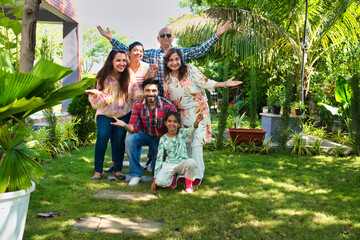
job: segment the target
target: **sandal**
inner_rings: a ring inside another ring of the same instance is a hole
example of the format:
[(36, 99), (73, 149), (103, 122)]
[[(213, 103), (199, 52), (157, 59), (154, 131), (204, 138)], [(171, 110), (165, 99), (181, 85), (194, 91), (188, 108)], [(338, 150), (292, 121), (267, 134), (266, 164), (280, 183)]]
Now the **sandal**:
[(126, 175), (125, 175), (121, 173), (114, 173), (113, 175), (119, 180), (125, 180), (126, 179)]
[(102, 179), (103, 175), (104, 177), (104, 172), (103, 174), (102, 172), (100, 176), (94, 176), (89, 179), (92, 180)]

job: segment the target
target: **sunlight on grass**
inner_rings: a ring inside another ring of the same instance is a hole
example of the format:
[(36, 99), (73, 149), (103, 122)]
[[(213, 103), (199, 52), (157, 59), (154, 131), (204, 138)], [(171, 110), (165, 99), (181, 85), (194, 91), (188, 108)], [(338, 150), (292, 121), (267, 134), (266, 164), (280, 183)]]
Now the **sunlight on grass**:
[(347, 220), (340, 220), (333, 216), (318, 212), (314, 212), (306, 210), (286, 209), (280, 209), (273, 211), (273, 212), (279, 215), (296, 216), (308, 215), (312, 216), (312, 222), (319, 225), (323, 225), (348, 224), (351, 222)]
[(271, 227), (275, 227), (279, 225), (283, 224), (283, 221), (277, 220), (264, 220), (266, 221), (251, 220), (251, 221), (244, 223), (233, 224), (235, 228), (238, 228), (246, 226), (261, 227), (265, 227), (269, 226)]
[(316, 190), (311, 193), (314, 194), (326, 194), (330, 192), (331, 192), (331, 190), (319, 189)]
[(300, 215), (304, 215), (308, 213), (308, 211), (304, 210), (306, 211), (301, 211), (293, 209), (277, 209), (279, 210), (275, 210), (274, 212), (279, 215), (286, 215), (291, 216)]
[(200, 197), (204, 198), (207, 198), (215, 196), (220, 192), (218, 192), (219, 190), (215, 188), (211, 189), (206, 189), (206, 191), (202, 190), (201, 194), (203, 195)]
[(214, 175), (216, 176), (208, 177), (206, 180), (212, 183), (216, 183), (215, 182), (224, 180), (222, 176), (220, 175)]
[(93, 161), (92, 157), (91, 159), (86, 157), (81, 157), (81, 161), (82, 160), (88, 163), (92, 162)]
[[(158, 188), (159, 199), (140, 202), (121, 201), (93, 198), (94, 193), (99, 190), (142, 192), (150, 192), (150, 183), (141, 183), (136, 187), (129, 187), (128, 182), (107, 180), (89, 181), (94, 173), (93, 164), (94, 144), (79, 152), (73, 152), (71, 165), (67, 156), (54, 159), (45, 163), (46, 174), (37, 185), (37, 189), (31, 196), (24, 239), (92, 239), (96, 240), (109, 239), (146, 239), (142, 236), (118, 234), (79, 232), (73, 230), (71, 226), (76, 220), (84, 216), (101, 216), (110, 215), (127, 218), (139, 217), (154, 219), (164, 219), (164, 229), (158, 233), (150, 234), (147, 239), (286, 239), (302, 239), (323, 240), (358, 239), (360, 232), (359, 212), (356, 208), (360, 205), (359, 188), (360, 177), (359, 172), (360, 158), (304, 157), (281, 155), (266, 155), (234, 154), (227, 151), (204, 151), (204, 159), (206, 166), (205, 181), (199, 186), (194, 187), (195, 192), (191, 195), (185, 193), (182, 183), (176, 190)], [(36, 212), (62, 212), (58, 218), (37, 218)], [(107, 151), (105, 162), (106, 167), (111, 165), (111, 151)], [(127, 166), (124, 173), (129, 171)]]
[(327, 215), (323, 213), (317, 212), (315, 212), (312, 221), (317, 224), (328, 225), (341, 224), (345, 224), (349, 223), (349, 221), (341, 220), (339, 220), (334, 216)]
[(292, 184), (290, 184), (283, 182), (276, 182), (269, 178), (264, 178), (260, 177), (262, 178), (256, 179), (260, 182), (264, 184), (269, 184), (274, 186), (283, 188), (288, 191), (291, 192), (303, 192), (303, 193), (311, 191), (313, 189), (309, 188), (299, 187)]
[(252, 176), (240, 173), (237, 175), (245, 179), (253, 178), (252, 177)]
[(246, 194), (241, 192), (237, 192), (233, 193), (231, 195), (231, 193), (227, 195), (230, 195), (236, 197), (245, 198), (249, 198), (249, 195)]
[(184, 231), (190, 233), (194, 233), (200, 231), (205, 230), (205, 227), (201, 227), (194, 225), (190, 225), (192, 226), (189, 226), (185, 228), (184, 227)]

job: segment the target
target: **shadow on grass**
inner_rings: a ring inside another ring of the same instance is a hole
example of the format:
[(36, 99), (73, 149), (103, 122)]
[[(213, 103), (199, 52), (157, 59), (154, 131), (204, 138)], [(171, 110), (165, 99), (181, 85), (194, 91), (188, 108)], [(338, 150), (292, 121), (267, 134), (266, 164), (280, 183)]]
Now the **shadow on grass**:
[[(46, 176), (41, 180), (31, 198), (27, 224), (24, 239), (193, 239), (355, 239), (360, 235), (360, 215), (358, 209), (360, 202), (360, 195), (358, 189), (360, 181), (358, 169), (360, 158), (304, 157), (281, 155), (232, 154), (228, 152), (205, 152), (206, 166), (205, 180), (200, 187), (195, 187), (195, 193), (191, 195), (185, 194), (181, 184), (174, 190), (160, 188), (157, 192), (161, 198), (144, 202), (118, 201), (94, 198), (93, 194), (99, 189), (108, 190), (150, 192), (150, 182), (144, 182), (135, 187), (128, 187), (127, 182), (103, 180), (93, 181), (89, 180), (93, 173), (93, 145), (71, 155), (55, 159), (46, 164)], [(110, 215), (117, 217), (137, 217), (157, 219), (165, 219), (163, 231), (145, 237), (123, 234), (76, 232), (70, 228), (73, 221), (83, 216), (101, 216)], [(36, 218), (36, 212), (61, 212), (60, 217), (48, 219)], [(109, 151), (104, 161), (110, 165)], [(124, 173), (129, 169), (124, 167)]]

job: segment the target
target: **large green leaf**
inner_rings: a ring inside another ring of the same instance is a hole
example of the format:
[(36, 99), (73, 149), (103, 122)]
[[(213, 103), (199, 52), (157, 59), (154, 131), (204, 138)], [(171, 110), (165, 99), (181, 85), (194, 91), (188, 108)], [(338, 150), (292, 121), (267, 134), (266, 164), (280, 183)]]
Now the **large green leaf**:
[(41, 78), (31, 74), (27, 73), (12, 73), (0, 71), (0, 107), (3, 107), (15, 101), (24, 97), (28, 97), (29, 93), (37, 89), (44, 80)]
[(71, 68), (64, 67), (52, 62), (45, 59), (40, 59), (33, 68), (30, 73), (31, 74), (40, 78), (43, 79), (42, 83), (27, 96), (29, 97), (36, 96), (40, 96), (42, 95), (50, 89), (53, 85), (55, 83), (63, 78), (72, 72)]
[(335, 97), (336, 101), (342, 103), (340, 102), (349, 103), (351, 102), (351, 90), (349, 86), (348, 79), (342, 76), (338, 76), (338, 77), (335, 83)]
[(11, 62), (10, 56), (5, 51), (1, 54), (0, 55), (0, 71), (10, 72), (10, 73), (14, 72), (14, 70), (13, 66)]
[(15, 191), (21, 189), (26, 189), (30, 188), (31, 184), (31, 179), (35, 179), (41, 177), (44, 171), (40, 164), (34, 160), (34, 157), (45, 157), (43, 150), (36, 149), (36, 144), (33, 142), (23, 144), (24, 139), (28, 135), (20, 131), (15, 133), (16, 135), (11, 140), (9, 131), (6, 125), (3, 125), (0, 129), (0, 153), (3, 157), (0, 167), (0, 193), (7, 191)]
[(98, 80), (95, 78), (86, 78), (82, 80), (82, 81), (71, 84), (70, 84), (59, 89), (54, 92), (45, 99), (45, 104), (26, 113), (25, 117), (31, 115), (31, 114), (49, 107), (53, 106), (57, 104), (61, 101), (74, 97), (81, 94), (90, 86), (94, 85), (94, 83)]
[(0, 108), (0, 122), (9, 117), (16, 114), (21, 113), (23, 112), (24, 114), (30, 110), (28, 109), (34, 109), (39, 107), (45, 104), (45, 102), (42, 98), (34, 97), (30, 99), (22, 98), (13, 102), (12, 103)]

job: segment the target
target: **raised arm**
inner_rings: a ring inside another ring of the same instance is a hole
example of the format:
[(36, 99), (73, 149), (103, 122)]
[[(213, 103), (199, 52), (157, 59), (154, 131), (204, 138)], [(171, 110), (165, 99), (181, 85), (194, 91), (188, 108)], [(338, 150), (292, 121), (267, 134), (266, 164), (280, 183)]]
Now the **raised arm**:
[(218, 42), (220, 37), (226, 32), (229, 27), (231, 23), (231, 21), (227, 21), (226, 23), (222, 25), (220, 24), (215, 34), (210, 38), (202, 44), (200, 46), (188, 48), (182, 48), (181, 50), (183, 54), (185, 62), (186, 61), (187, 61), (203, 56), (208, 52), (209, 52), (212, 47)]
[(99, 32), (102, 36), (106, 38), (110, 41), (112, 38), (112, 34), (110, 30), (109, 31), (109, 27), (108, 29), (107, 27), (105, 31), (101, 26), (97, 26), (97, 28)]
[(101, 35), (109, 40), (111, 45), (116, 48), (117, 48), (126, 52), (128, 51), (128, 46), (120, 42), (114, 38), (113, 37), (111, 32), (109, 28), (105, 28), (107, 29), (105, 31), (101, 26), (97, 26), (97, 28), (99, 32)]

